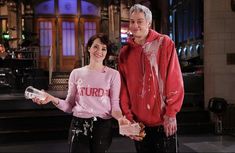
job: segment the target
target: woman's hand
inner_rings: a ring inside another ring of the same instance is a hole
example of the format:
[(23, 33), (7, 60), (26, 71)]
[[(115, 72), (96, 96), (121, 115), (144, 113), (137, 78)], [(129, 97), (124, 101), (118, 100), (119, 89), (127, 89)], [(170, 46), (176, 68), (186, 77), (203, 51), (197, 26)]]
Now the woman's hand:
[(139, 135), (134, 135), (128, 136), (133, 140), (138, 141), (142, 141), (146, 134), (144, 129), (145, 127), (143, 123), (139, 123), (139, 125), (141, 129)]
[(43, 90), (42, 91), (45, 97), (46, 98), (42, 100), (42, 99), (37, 98), (33, 98), (32, 101), (37, 104), (39, 105), (48, 104), (50, 102), (56, 103), (57, 100), (58, 102), (57, 98), (56, 98), (53, 96), (49, 94)]
[(125, 116), (124, 116), (118, 119), (119, 128), (121, 125), (128, 125), (132, 123), (128, 120), (128, 118), (127, 120)]

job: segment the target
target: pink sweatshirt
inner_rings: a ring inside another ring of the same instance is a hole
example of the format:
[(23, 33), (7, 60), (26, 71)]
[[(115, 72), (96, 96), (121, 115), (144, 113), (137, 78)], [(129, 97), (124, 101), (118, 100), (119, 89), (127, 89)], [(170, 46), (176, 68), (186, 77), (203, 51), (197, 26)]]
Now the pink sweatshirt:
[(111, 114), (112, 111), (121, 111), (119, 103), (120, 85), (120, 75), (118, 71), (108, 67), (105, 67), (103, 73), (95, 70), (90, 70), (86, 65), (85, 67), (74, 69), (71, 73), (69, 79), (69, 87), (67, 96), (65, 100), (59, 99), (59, 104), (56, 106), (61, 110), (68, 113), (73, 113), (73, 116), (84, 118), (99, 117), (104, 119), (108, 119), (112, 117)]

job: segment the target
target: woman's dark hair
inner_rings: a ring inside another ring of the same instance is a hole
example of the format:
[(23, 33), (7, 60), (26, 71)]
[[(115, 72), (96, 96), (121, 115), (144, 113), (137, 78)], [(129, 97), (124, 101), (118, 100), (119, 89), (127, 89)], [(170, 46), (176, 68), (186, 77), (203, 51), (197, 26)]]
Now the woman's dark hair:
[(89, 49), (92, 45), (95, 39), (98, 39), (96, 38), (100, 39), (101, 43), (102, 43), (107, 46), (107, 53), (106, 58), (110, 55), (111, 51), (111, 42), (106, 34), (100, 33), (98, 33), (94, 35), (88, 40), (88, 42), (86, 46), (86, 53), (87, 51), (89, 55), (88, 49), (89, 51)]

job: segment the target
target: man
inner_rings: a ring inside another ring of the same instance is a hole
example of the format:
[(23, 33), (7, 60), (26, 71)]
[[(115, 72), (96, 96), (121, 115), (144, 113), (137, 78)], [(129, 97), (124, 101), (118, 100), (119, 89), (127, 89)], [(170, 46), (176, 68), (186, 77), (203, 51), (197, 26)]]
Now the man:
[(136, 141), (135, 142), (136, 149), (138, 153), (147, 152), (177, 152), (176, 130), (177, 132), (176, 114), (180, 111), (184, 95), (184, 91), (182, 75), (179, 64), (175, 48), (174, 43), (168, 36), (160, 34), (150, 28), (152, 21), (152, 12), (146, 7), (140, 4), (136, 4), (130, 8), (130, 18), (129, 29), (132, 35), (128, 40), (128, 42), (121, 50), (119, 57), (119, 69), (122, 81), (121, 88), (121, 93), (120, 97), (122, 110), (127, 119), (133, 122), (138, 122), (145, 125), (145, 129), (146, 137), (136, 136), (129, 136)]

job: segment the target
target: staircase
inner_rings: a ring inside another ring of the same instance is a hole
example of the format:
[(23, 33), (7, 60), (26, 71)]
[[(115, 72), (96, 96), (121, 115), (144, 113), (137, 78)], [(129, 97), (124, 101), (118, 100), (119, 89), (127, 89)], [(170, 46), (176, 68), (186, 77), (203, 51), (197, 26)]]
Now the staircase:
[(214, 131), (214, 126), (210, 118), (210, 112), (206, 110), (199, 108), (187, 108), (183, 107), (179, 113), (177, 115), (178, 130), (178, 134), (182, 135), (189, 134), (204, 134), (213, 133)]
[[(68, 131), (70, 123), (72, 116), (69, 114), (65, 113), (58, 109), (52, 104), (50, 103), (46, 105), (38, 105), (34, 104), (31, 100), (26, 100), (24, 97), (23, 90), (19, 93), (5, 94), (1, 94), (0, 99), (0, 143), (14, 142), (28, 140), (26, 141), (37, 140), (60, 139), (66, 139), (68, 136)], [(68, 88), (68, 83), (69, 73), (63, 72), (54, 72), (52, 79), (52, 84), (50, 84), (48, 88), (48, 92), (60, 98), (65, 99), (65, 92)], [(41, 83), (39, 82), (35, 81), (35, 83)]]
[(37, 140), (60, 139), (66, 139), (68, 134), (69, 124), (70, 126), (71, 115), (68, 114), (61, 111), (56, 108), (52, 104), (42, 105), (38, 105), (34, 104), (31, 100), (24, 99), (23, 92), (22, 94), (12, 95), (8, 97), (5, 95), (1, 95), (0, 104), (0, 143), (16, 142), (28, 140), (27, 141)]
[(23, 141), (27, 140), (28, 141), (38, 140), (57, 139), (66, 139), (68, 134), (68, 130), (70, 123), (70, 116), (65, 114), (64, 113), (57, 110), (27, 110), (23, 111), (8, 112), (10, 111), (0, 113), (0, 143), (12, 142)]
[[(70, 123), (72, 116), (59, 110), (55, 106), (51, 104), (43, 105), (37, 105), (28, 100), (25, 99), (23, 93), (17, 94), (1, 94), (0, 99), (0, 143), (14, 142), (27, 140), (38, 140), (61, 139), (67, 139), (68, 135), (68, 131)], [(182, 135), (185, 134), (193, 134), (210, 133), (214, 132), (214, 127), (211, 121), (209, 112), (202, 107), (203, 99), (193, 95), (193, 96), (189, 94), (189, 97), (185, 97), (183, 106), (181, 110), (177, 115), (178, 129), (178, 133)], [(48, 86), (50, 91), (57, 93), (57, 97), (64, 99), (66, 95), (61, 93), (68, 90), (68, 83), (69, 73), (60, 73), (56, 72), (53, 73), (52, 84)], [(117, 122), (113, 119), (114, 127), (114, 136), (118, 136), (118, 126)], [(190, 86), (186, 84), (186, 89), (197, 91), (192, 88), (187, 88)], [(190, 90), (186, 90), (187, 93)]]
[(210, 118), (210, 112), (204, 108), (204, 78), (202, 74), (198, 74), (190, 73), (189, 74), (185, 74), (183, 75), (184, 85), (185, 94), (183, 103), (181, 111), (179, 112), (177, 116), (178, 128), (178, 133), (181, 134), (195, 134), (210, 133), (214, 132), (214, 126)]
[(53, 72), (52, 77), (51, 84), (49, 84), (49, 90), (59, 91), (63, 90), (62, 91), (68, 90), (68, 81), (70, 73), (71, 72)]
[[(18, 92), (1, 93), (0, 98), (0, 143), (13, 142), (28, 140), (35, 140), (58, 139), (66, 139), (68, 135), (68, 130), (70, 125), (71, 115), (65, 113), (58, 109), (52, 104), (42, 105), (38, 105), (34, 104), (31, 100), (26, 100), (24, 97), (23, 91), (19, 90)], [(68, 87), (68, 83), (69, 73), (61, 72), (53, 72), (52, 84), (48, 86), (50, 91), (54, 92), (57, 97), (64, 99), (65, 97), (64, 91), (67, 91)], [(43, 84), (48, 84), (48, 82), (35, 80), (29, 84), (41, 89)], [(43, 85), (43, 89), (46, 89)]]

